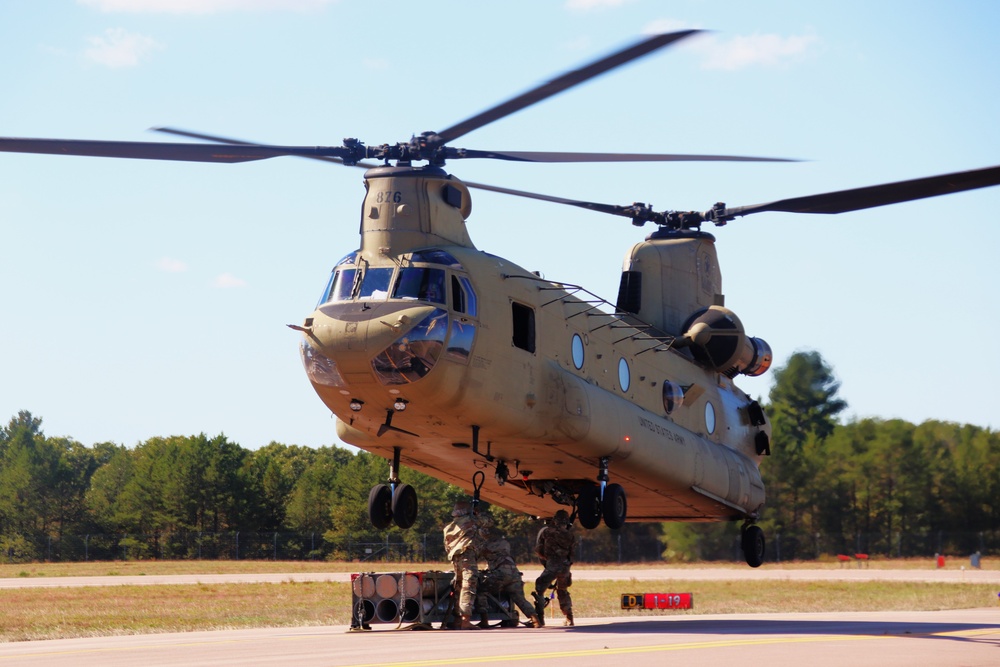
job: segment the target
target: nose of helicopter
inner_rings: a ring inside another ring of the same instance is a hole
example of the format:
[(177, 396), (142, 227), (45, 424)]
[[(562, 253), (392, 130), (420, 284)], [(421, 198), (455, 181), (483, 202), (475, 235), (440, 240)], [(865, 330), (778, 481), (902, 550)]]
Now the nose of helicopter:
[(353, 377), (370, 383), (373, 377), (383, 384), (401, 384), (414, 381), (427, 373), (436, 361), (443, 346), (447, 327), (447, 311), (433, 306), (387, 303), (358, 305), (358, 303), (323, 306), (312, 314), (310, 326), (303, 327), (304, 337), (302, 345), (303, 361), (311, 380), (321, 385), (347, 387)]

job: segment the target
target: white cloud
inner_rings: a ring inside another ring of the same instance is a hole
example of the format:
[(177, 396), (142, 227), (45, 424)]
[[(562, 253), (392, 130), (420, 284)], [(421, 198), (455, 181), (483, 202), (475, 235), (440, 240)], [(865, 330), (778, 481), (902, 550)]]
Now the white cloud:
[(105, 31), (104, 36), (92, 37), (87, 38), (90, 45), (84, 53), (89, 60), (108, 67), (115, 68), (133, 67), (154, 50), (163, 47), (151, 38), (137, 33), (130, 33), (120, 28), (113, 28)]
[(76, 0), (79, 4), (108, 13), (158, 13), (181, 14), (211, 14), (236, 11), (313, 11), (321, 9), (338, 0)]
[(820, 40), (814, 35), (804, 35), (784, 37), (773, 34), (756, 34), (748, 36), (737, 36), (725, 41), (714, 35), (691, 46), (707, 54), (702, 67), (708, 69), (737, 70), (757, 65), (770, 67), (782, 65), (789, 61), (806, 55)]
[(214, 287), (225, 289), (230, 288), (241, 288), (247, 285), (246, 281), (231, 274), (227, 273), (223, 273), (215, 278), (213, 283)]
[(170, 273), (176, 273), (185, 272), (188, 267), (183, 261), (168, 257), (164, 257), (156, 262), (156, 266), (159, 270)]
[(613, 8), (617, 8), (633, 2), (635, 0), (566, 0), (564, 7), (571, 11), (583, 12)]

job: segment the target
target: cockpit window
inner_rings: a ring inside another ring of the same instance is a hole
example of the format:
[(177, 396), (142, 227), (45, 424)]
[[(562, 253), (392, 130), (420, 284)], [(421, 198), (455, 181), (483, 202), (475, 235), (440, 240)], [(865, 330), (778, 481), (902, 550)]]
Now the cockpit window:
[(350, 300), (357, 270), (353, 268), (343, 268), (334, 270), (321, 298), (316, 307), (325, 303), (333, 301), (345, 301)]
[(418, 262), (432, 264), (438, 264), (457, 269), (463, 269), (462, 265), (449, 253), (443, 250), (437, 249), (427, 249), (411, 253), (410, 261), (415, 263)]
[(444, 269), (428, 268), (403, 268), (399, 274), (392, 295), (395, 299), (420, 300), (440, 304), (445, 304), (445, 273)]
[(346, 264), (350, 264), (355, 265), (360, 251), (355, 251), (346, 255), (338, 261), (335, 265), (335, 267), (341, 266)]
[(359, 252), (355, 251), (346, 255), (337, 262), (317, 306), (332, 301), (343, 301), (350, 300), (357, 271), (353, 267), (356, 263)]
[(463, 276), (452, 276), (452, 290), (453, 310), (457, 312), (466, 314), (472, 317), (477, 317), (477, 298), (469, 280)]
[(437, 362), (441, 354), (447, 332), (448, 312), (442, 309), (435, 309), (431, 313), (372, 360), (372, 367), (379, 381), (385, 385), (401, 385), (417, 381), (426, 375)]
[(391, 266), (386, 268), (369, 268), (364, 272), (358, 296), (359, 299), (380, 300), (385, 300), (389, 293), (389, 286), (394, 269)]
[(345, 301), (350, 300), (356, 276), (357, 269), (353, 268), (346, 268), (335, 271), (334, 277), (328, 297), (327, 301)]

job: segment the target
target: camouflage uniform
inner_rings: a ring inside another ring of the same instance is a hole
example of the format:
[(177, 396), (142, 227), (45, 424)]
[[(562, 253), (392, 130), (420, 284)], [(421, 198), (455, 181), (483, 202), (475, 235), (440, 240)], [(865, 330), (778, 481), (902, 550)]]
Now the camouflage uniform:
[[(489, 565), (488, 576), (488, 592), (496, 594), (506, 593), (513, 604), (530, 620), (534, 622), (536, 614), (533, 606), (528, 603), (524, 595), (524, 585), (521, 573), (510, 554), (510, 546), (507, 540), (502, 537), (498, 537), (485, 544), (484, 555)], [(485, 591), (479, 594), (478, 606), (481, 611), (487, 609)]]
[(543, 566), (543, 571), (535, 582), (536, 610), (541, 620), (545, 611), (542, 604), (546, 591), (554, 581), (560, 609), (566, 617), (566, 625), (573, 625), (572, 601), (568, 589), (572, 582), (570, 570), (576, 538), (567, 513), (563, 510), (559, 510), (551, 521), (538, 532), (535, 551)]
[(452, 512), (453, 520), (443, 530), (445, 550), (454, 567), (455, 577), (454, 584), (458, 599), (457, 609), (465, 621), (470, 618), (477, 591), (478, 558), (483, 542), (480, 523), (472, 511), (471, 504), (466, 501), (459, 501)]

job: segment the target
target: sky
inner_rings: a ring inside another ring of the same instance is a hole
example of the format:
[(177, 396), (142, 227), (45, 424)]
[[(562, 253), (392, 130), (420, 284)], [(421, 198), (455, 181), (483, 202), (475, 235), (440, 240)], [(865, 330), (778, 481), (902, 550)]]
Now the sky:
[[(656, 209), (705, 210), (719, 200), (735, 206), (1000, 164), (1000, 4), (961, 0), (946, 3), (705, 0), (576, 0), (488, 3), (430, 0), (17, 0), (0, 3), (0, 136), (170, 142), (147, 128), (163, 126), (284, 145), (339, 145), (345, 136), (373, 144), (400, 142), (426, 130), (440, 130), (651, 33), (696, 28), (708, 31), (462, 137), (455, 145), (471, 149), (704, 153), (799, 158), (789, 164), (528, 164), (471, 160), (449, 162), (449, 172), (471, 181), (610, 204), (652, 203)], [(45, 435), (132, 446), (157, 435), (221, 434), (251, 450), (273, 441), (310, 446), (337, 445), (334, 420), (312, 390), (301, 367), (293, 325), (310, 314), (336, 260), (357, 247), (363, 171), (289, 157), (231, 165), (0, 153), (0, 423), (24, 409), (42, 418)], [(795, 351), (817, 350), (833, 370), (848, 408), (841, 417), (952, 421), (998, 429), (998, 420), (1000, 187), (835, 216), (770, 213), (742, 218), (712, 231), (717, 238), (726, 302), (752, 334), (770, 343), (778, 367)], [(558, 281), (577, 284), (614, 301), (624, 255), (653, 229), (577, 208), (476, 191), (468, 229), (477, 246)], [(767, 396), (774, 374), (737, 381), (753, 396)]]

